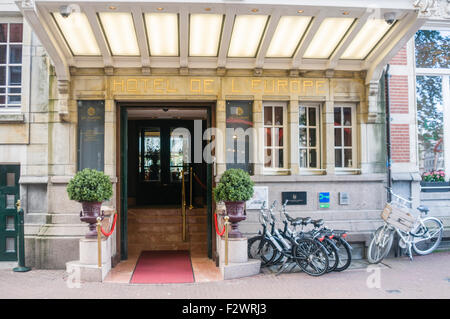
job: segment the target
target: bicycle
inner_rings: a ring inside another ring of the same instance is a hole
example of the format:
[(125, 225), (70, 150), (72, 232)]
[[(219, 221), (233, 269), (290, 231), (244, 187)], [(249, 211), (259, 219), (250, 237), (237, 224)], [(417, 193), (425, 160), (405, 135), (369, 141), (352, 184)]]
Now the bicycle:
[(421, 213), (416, 218), (404, 210), (409, 210), (412, 206), (412, 199), (408, 200), (394, 193), (391, 188), (387, 188), (392, 198), (391, 202), (387, 204), (381, 216), (384, 220), (384, 224), (376, 230), (368, 248), (368, 261), (373, 264), (381, 262), (387, 255), (391, 249), (395, 232), (400, 237), (399, 246), (407, 250), (407, 254), (412, 262), (413, 256), (412, 251), (419, 255), (427, 255), (434, 251), (439, 245), (442, 239), (443, 231), (443, 222), (434, 217), (427, 216), (429, 209), (423, 205), (416, 208)]
[(260, 230), (258, 235), (248, 239), (248, 257), (252, 259), (256, 259), (257, 258), (261, 259), (261, 266), (263, 267), (269, 265), (275, 256), (275, 250), (274, 245), (270, 245), (270, 238), (267, 232), (267, 226), (268, 220), (264, 213), (265, 201), (264, 201), (261, 207), (259, 216), (259, 220), (263, 229), (261, 234)]
[[(268, 217), (264, 215), (265, 206), (264, 202), (259, 213), (263, 220), (263, 233), (249, 239), (249, 256), (253, 256), (252, 250), (252, 246), (256, 244), (261, 252), (265, 247), (272, 247), (265, 250), (270, 251), (275, 250), (275, 252), (269, 260), (263, 260), (266, 265), (273, 265), (274, 258), (281, 256), (280, 260), (284, 260), (277, 273), (277, 275), (284, 271), (290, 264), (296, 264), (306, 273), (313, 276), (319, 276), (324, 274), (328, 268), (328, 261), (327, 252), (323, 245), (319, 244), (311, 237), (306, 234), (290, 239), (283, 238), (275, 228), (273, 219), (271, 225), (270, 233), (267, 228)], [(273, 217), (272, 211), (276, 204), (275, 200), (269, 211)]]
[(284, 225), (284, 230), (280, 233), (284, 236), (288, 238), (293, 238), (296, 236), (296, 232), (289, 229), (288, 226), (288, 222), (295, 227), (299, 225), (302, 225), (301, 233), (303, 233), (303, 227), (308, 225), (312, 223), (315, 225), (315, 228), (309, 232), (310, 234), (324, 246), (328, 254), (329, 264), (327, 272), (332, 272), (338, 267), (340, 260), (338, 251), (339, 251), (334, 241), (332, 241), (333, 236), (334, 236), (331, 230), (324, 228), (320, 229), (316, 227), (317, 226), (316, 222), (322, 222), (319, 226), (323, 225), (323, 220), (312, 221), (310, 217), (293, 219), (286, 211), (286, 206), (289, 200), (286, 200), (282, 207), (280, 211), (280, 217)]
[(318, 230), (323, 230), (328, 232), (327, 238), (334, 241), (335, 246), (338, 252), (338, 261), (337, 265), (334, 270), (335, 271), (340, 272), (346, 270), (350, 265), (352, 261), (352, 248), (350, 244), (346, 240), (347, 235), (347, 231), (343, 230), (337, 230), (331, 229), (322, 225), (324, 224), (322, 219), (317, 220), (312, 220), (310, 223), (315, 226), (313, 227)]

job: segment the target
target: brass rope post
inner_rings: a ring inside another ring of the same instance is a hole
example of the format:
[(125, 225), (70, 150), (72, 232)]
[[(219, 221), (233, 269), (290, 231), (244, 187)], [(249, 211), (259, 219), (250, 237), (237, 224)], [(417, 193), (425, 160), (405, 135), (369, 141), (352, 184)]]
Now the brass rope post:
[(193, 209), (192, 200), (192, 196), (193, 182), (192, 180), (193, 176), (193, 169), (191, 165), (190, 170), (190, 180), (189, 178), (190, 186), (190, 201), (189, 210), (192, 210)]
[(182, 196), (181, 194), (182, 199), (181, 203), (182, 207), (182, 240), (185, 241), (186, 241), (186, 211), (185, 192), (185, 180), (184, 176), (185, 172), (184, 170), (184, 166), (183, 165), (182, 172)]
[(99, 217), (97, 217), (97, 233), (98, 251), (98, 268), (101, 268), (102, 263), (101, 240), (101, 218)]
[(224, 217), (225, 221), (225, 265), (228, 265), (228, 241), (229, 223), (229, 216), (226, 216)]

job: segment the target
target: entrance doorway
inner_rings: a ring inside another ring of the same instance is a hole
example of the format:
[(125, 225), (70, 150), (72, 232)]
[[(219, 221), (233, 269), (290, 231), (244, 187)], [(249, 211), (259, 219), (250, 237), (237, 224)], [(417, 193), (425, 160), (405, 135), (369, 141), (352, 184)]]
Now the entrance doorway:
[(17, 261), (17, 237), (18, 225), (16, 205), (17, 200), (20, 198), (19, 192), (20, 186), (19, 188), (20, 166), (18, 165), (0, 165), (0, 261)]
[[(212, 228), (211, 207), (212, 165), (201, 160), (194, 163), (195, 150), (202, 150), (208, 141), (203, 141), (203, 133), (211, 124), (211, 106), (174, 105), (170, 106), (121, 106), (121, 155), (122, 159), (121, 186), (121, 258), (126, 260), (129, 255), (136, 256), (145, 251), (188, 251), (191, 256), (212, 257)], [(185, 215), (182, 208), (183, 198), (185, 202)]]

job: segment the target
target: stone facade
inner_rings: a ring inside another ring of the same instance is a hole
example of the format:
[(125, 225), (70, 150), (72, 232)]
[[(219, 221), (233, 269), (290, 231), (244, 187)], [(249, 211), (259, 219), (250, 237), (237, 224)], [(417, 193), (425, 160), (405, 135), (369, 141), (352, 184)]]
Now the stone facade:
[[(70, 82), (58, 80), (48, 57), (24, 20), (23, 103), (19, 113), (0, 114), (0, 162), (21, 164), (21, 198), (25, 211), (27, 265), (38, 268), (63, 269), (67, 261), (78, 260), (78, 244), (88, 228), (79, 221), (80, 205), (68, 199), (65, 186), (77, 170), (77, 100), (105, 100), (104, 172), (111, 177), (115, 190), (113, 199), (107, 204), (120, 212), (120, 103), (133, 102), (206, 102), (214, 105), (213, 122), (217, 128), (226, 131), (226, 102), (233, 100), (249, 100), (253, 102), (253, 124), (256, 129), (263, 129), (263, 107), (266, 102), (285, 102), (287, 129), (285, 152), (287, 163), (283, 170), (267, 171), (261, 159), (255, 163), (254, 184), (269, 187), (269, 202), (276, 200), (280, 203), (282, 192), (292, 191), (307, 192), (307, 205), (288, 206), (288, 212), (293, 216), (307, 216), (324, 219), (330, 227), (350, 230), (349, 240), (364, 247), (374, 229), (381, 224), (380, 214), (386, 200), (385, 111), (377, 82), (366, 84), (364, 72), (314, 71), (261, 70), (257, 74), (252, 70), (233, 69), (229, 70), (123, 68), (70, 68)], [(400, 192), (420, 199), (416, 152), (417, 143), (414, 104), (413, 44), (409, 42), (391, 62), (391, 88), (394, 187)], [(299, 103), (320, 103), (320, 170), (305, 170), (299, 168)], [(354, 154), (352, 167), (348, 169), (335, 168), (334, 121), (334, 108), (337, 104), (354, 106)], [(251, 235), (259, 231), (258, 210), (248, 210), (247, 220), (240, 226), (244, 234)], [(216, 149), (217, 168), (215, 182), (225, 170), (226, 145), (221, 141)], [(319, 208), (319, 192), (330, 192), (330, 208)], [(259, 143), (253, 150), (257, 158), (261, 158), (263, 137), (259, 135)], [(340, 203), (339, 193), (348, 193), (349, 204)], [(114, 245), (120, 248), (120, 235)]]
[[(262, 106), (265, 101), (285, 101), (288, 109), (289, 143), (286, 149), (289, 162), (287, 169), (282, 175), (265, 174), (262, 163), (256, 163), (254, 179), (257, 185), (267, 185), (269, 189), (269, 201), (281, 200), (281, 191), (306, 191), (308, 199), (306, 207), (294, 206), (290, 212), (295, 216), (309, 216), (326, 219), (332, 227), (348, 229), (355, 235), (354, 241), (364, 242), (369, 234), (379, 223), (378, 217), (384, 202), (384, 133), (383, 109), (378, 109), (377, 121), (368, 122), (368, 99), (363, 81), (358, 74), (342, 72), (329, 77), (320, 72), (310, 72), (297, 77), (291, 77), (284, 71), (272, 71), (255, 78), (250, 71), (232, 70), (219, 77), (214, 71), (193, 70), (187, 75), (177, 75), (174, 70), (156, 70), (150, 75), (143, 75), (140, 69), (115, 70), (110, 76), (101, 69), (72, 69), (72, 76), (68, 92), (68, 116), (63, 118), (57, 109), (59, 95), (57, 80), (43, 52), (37, 45), (33, 59), (34, 72), (41, 81), (32, 81), (31, 112), (22, 124), (2, 124), (1, 127), (11, 129), (16, 126), (30, 132), (30, 141), (21, 145), (6, 145), (8, 140), (2, 140), (3, 156), (2, 162), (20, 162), (22, 169), (21, 180), (22, 198), (26, 211), (26, 231), (27, 261), (31, 266), (39, 268), (63, 268), (66, 261), (78, 259), (78, 240), (86, 231), (86, 226), (79, 221), (80, 205), (68, 199), (65, 189), (68, 182), (76, 171), (77, 119), (77, 100), (105, 100), (105, 157), (104, 170), (116, 184), (120, 175), (117, 159), (118, 141), (118, 102), (131, 101), (207, 101), (216, 104), (215, 120), (217, 128), (225, 128), (225, 101), (230, 100), (253, 100), (253, 126), (262, 127)], [(300, 171), (296, 142), (298, 138), (298, 105), (303, 101), (321, 102), (322, 158), (320, 174)], [(334, 132), (333, 107), (335, 103), (351, 103), (356, 105), (356, 168), (341, 172), (334, 167)], [(250, 234), (257, 232), (257, 211), (249, 211), (249, 218), (242, 226), (243, 233)], [(226, 167), (224, 156), (226, 144), (222, 143), (223, 149), (216, 149), (217, 163), (217, 180)], [(318, 208), (318, 194), (322, 191), (329, 191), (331, 195), (331, 207), (325, 210)], [(338, 205), (338, 192), (348, 192), (350, 199), (350, 205)], [(108, 204), (120, 208), (116, 191), (115, 197)]]

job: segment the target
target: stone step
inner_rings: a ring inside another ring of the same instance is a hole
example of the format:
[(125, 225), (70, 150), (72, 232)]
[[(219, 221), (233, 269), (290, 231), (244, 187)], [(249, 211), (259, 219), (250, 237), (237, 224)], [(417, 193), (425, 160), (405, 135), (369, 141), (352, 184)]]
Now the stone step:
[[(181, 208), (159, 209), (155, 208), (131, 208), (129, 209), (128, 210), (128, 216), (142, 215), (157, 216), (181, 216), (182, 212), (181, 213)], [(187, 207), (185, 212), (189, 215), (196, 216), (201, 216), (206, 215), (206, 208), (194, 208), (190, 211)]]
[[(183, 220), (181, 215), (179, 216), (157, 216), (159, 217), (151, 216), (134, 216), (128, 218), (128, 224), (136, 223), (143, 224), (147, 223), (148, 224), (181, 224)], [(206, 224), (207, 220), (207, 216), (194, 216), (186, 215), (186, 219), (189, 224)]]

